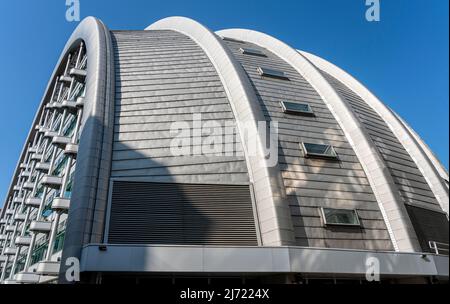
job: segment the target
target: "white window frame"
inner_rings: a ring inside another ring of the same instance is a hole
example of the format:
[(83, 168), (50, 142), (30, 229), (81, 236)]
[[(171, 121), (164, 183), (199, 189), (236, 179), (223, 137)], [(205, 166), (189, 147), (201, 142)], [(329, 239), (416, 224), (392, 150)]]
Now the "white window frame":
[(267, 55), (262, 51), (256, 49), (250, 48), (240, 47), (239, 50), (242, 54), (256, 56), (263, 57), (267, 57)]
[(282, 71), (270, 68), (264, 67), (259, 66), (257, 69), (258, 73), (263, 77), (273, 78), (278, 79), (285, 80), (289, 80), (288, 76)]
[[(311, 104), (305, 103), (296, 102), (286, 101), (280, 101), (280, 103), (284, 113), (288, 114), (304, 116), (315, 116), (315, 115), (310, 105)], [(287, 108), (286, 103), (297, 104), (301, 105), (305, 105), (307, 106), (309, 110), (308, 111), (292, 110)]]
[[(361, 227), (361, 223), (359, 217), (359, 215), (356, 209), (335, 208), (327, 207), (320, 207), (320, 211), (324, 226), (338, 226), (357, 227)], [(344, 223), (328, 223), (327, 220), (325, 212), (325, 209), (338, 210), (346, 211), (350, 211), (354, 213), (356, 220), (357, 223), (356, 224)]]
[[(305, 142), (301, 142), (300, 144), (303, 151), (305, 157), (312, 158), (319, 158), (333, 160), (339, 160), (338, 154), (336, 152), (333, 146), (328, 144), (322, 144)], [(317, 145), (321, 145), (330, 147), (332, 152), (332, 155), (322, 154), (308, 152), (307, 148), (306, 148), (305, 144)]]
[(242, 44), (245, 43), (245, 42), (241, 40), (228, 37), (222, 37), (222, 40), (231, 42), (240, 43)]

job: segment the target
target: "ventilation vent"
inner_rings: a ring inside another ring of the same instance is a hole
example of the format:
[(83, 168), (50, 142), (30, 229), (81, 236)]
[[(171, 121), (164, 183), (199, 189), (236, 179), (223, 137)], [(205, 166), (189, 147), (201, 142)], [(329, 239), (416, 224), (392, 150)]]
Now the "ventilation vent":
[(190, 245), (235, 245), (250, 246), (257, 245), (257, 239), (249, 185), (211, 185), (114, 181), (113, 188), (109, 227), (108, 242), (112, 244), (167, 244)]

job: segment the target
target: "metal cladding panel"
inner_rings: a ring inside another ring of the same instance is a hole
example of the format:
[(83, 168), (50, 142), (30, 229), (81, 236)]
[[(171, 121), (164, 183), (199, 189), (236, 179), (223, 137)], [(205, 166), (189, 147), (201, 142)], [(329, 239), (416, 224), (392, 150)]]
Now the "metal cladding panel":
[(410, 205), (406, 205), (409, 216), (410, 217), (415, 231), (418, 237), (422, 250), (428, 252), (434, 252), (430, 247), (429, 242), (432, 241), (440, 243), (448, 244), (449, 238), (449, 222), (446, 214)]
[[(116, 91), (115, 119), (111, 177), (138, 181), (194, 183), (223, 183), (240, 184), (249, 182), (246, 165), (232, 110), (217, 72), (205, 53), (192, 39), (178, 32), (166, 30), (153, 30), (151, 31), (116, 31), (112, 32), (115, 55)], [(222, 144), (233, 152), (224, 156), (223, 149), (219, 151), (205, 150), (203, 143), (208, 139), (210, 130), (222, 132), (225, 128)], [(191, 144), (188, 155), (175, 156), (170, 149), (175, 137), (190, 140)], [(182, 136), (171, 130), (174, 123), (185, 122), (187, 134)], [(201, 114), (201, 121), (194, 124), (193, 120), (194, 114)], [(212, 129), (202, 129), (203, 124), (216, 124)], [(199, 141), (193, 142), (194, 131), (198, 134)]]
[[(304, 246), (388, 250), (392, 250), (392, 243), (377, 202), (364, 171), (356, 155), (335, 118), (314, 88), (292, 67), (268, 50), (247, 42), (224, 41), (236, 58), (243, 66), (254, 88), (267, 121), (277, 121), (279, 125), (279, 161), (286, 191), (290, 203), (291, 215), (294, 226), (297, 245)], [(362, 224), (362, 228), (338, 228), (324, 227), (320, 215), (320, 207), (353, 208), (357, 210)], [(305, 158), (300, 146), (300, 142), (332, 144), (339, 156), (339, 161), (334, 161)], [(307, 102), (311, 107), (315, 116), (297, 116), (284, 113), (280, 104), (281, 101), (298, 102)], [(290, 80), (285, 80), (263, 77), (257, 71), (258, 66), (282, 71)], [(261, 50), (267, 57), (242, 54), (240, 47)]]
[(115, 244), (168, 244), (191, 245), (258, 245), (249, 185), (187, 184), (114, 181), (112, 194), (108, 238), (108, 243)]
[(439, 204), (425, 179), (413, 159), (393, 133), (385, 121), (359, 96), (334, 77), (323, 71), (324, 75), (350, 106), (367, 130), (371, 138), (375, 144), (383, 158), (396, 184), (398, 190), (405, 202), (429, 208), (441, 209)]

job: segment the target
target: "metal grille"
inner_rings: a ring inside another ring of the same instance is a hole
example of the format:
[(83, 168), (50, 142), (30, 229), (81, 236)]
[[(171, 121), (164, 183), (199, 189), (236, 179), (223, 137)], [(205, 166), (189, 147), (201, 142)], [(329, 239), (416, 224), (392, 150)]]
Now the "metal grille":
[(257, 239), (250, 190), (248, 185), (219, 185), (162, 183), (114, 181), (111, 206), (108, 242), (114, 244), (167, 244), (200, 245), (257, 245)]

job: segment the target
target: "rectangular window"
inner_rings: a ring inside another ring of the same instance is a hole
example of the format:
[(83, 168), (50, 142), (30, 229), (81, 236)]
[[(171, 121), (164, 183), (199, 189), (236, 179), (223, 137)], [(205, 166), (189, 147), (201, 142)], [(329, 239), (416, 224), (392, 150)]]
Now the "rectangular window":
[(222, 37), (222, 40), (231, 42), (240, 43), (245, 43), (244, 41), (232, 38), (226, 37)]
[(43, 198), (42, 197), (44, 191), (44, 187), (42, 186), (41, 186), (37, 189), (35, 196), (35, 197), (39, 198)]
[(289, 79), (284, 72), (277, 70), (272, 69), (263, 67), (258, 67), (258, 69), (257, 70), (260, 75), (264, 77), (268, 77), (286, 80), (290, 80)]
[(356, 210), (344, 209), (321, 208), (322, 217), (325, 225), (334, 225), (355, 226), (360, 226), (360, 221)]
[(68, 156), (66, 155), (64, 155), (58, 159), (55, 163), (55, 167), (52, 173), (52, 175), (59, 176), (65, 167), (65, 166), (68, 161)]
[(63, 136), (70, 137), (71, 137), (75, 128), (77, 121), (76, 117), (73, 117), (70, 123), (71, 124), (66, 125), (66, 126), (63, 131)]
[(314, 114), (309, 104), (303, 103), (296, 103), (292, 102), (282, 101), (281, 104), (284, 113), (298, 115), (310, 116), (314, 116)]
[(306, 157), (319, 158), (334, 159), (338, 159), (338, 156), (334, 149), (331, 145), (318, 144), (306, 143), (301, 143), (303, 150)]
[(246, 48), (241, 48), (239, 49), (242, 54), (258, 56), (263, 57), (268, 57), (261, 51), (256, 49)]

